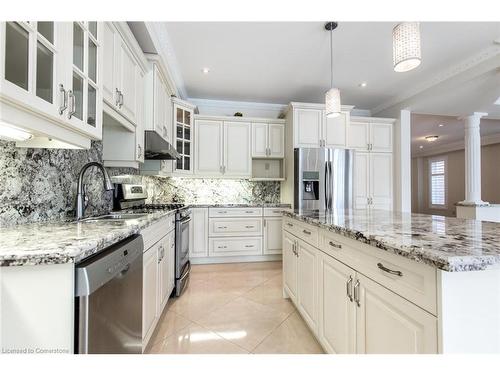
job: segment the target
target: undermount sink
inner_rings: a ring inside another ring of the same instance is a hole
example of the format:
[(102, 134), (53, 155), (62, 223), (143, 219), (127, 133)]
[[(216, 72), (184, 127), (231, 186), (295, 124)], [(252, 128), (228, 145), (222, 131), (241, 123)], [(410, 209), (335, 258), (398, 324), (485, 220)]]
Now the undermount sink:
[(124, 220), (137, 219), (145, 216), (147, 214), (141, 213), (123, 213), (119, 214), (108, 214), (96, 217), (90, 217), (79, 221), (82, 222), (106, 221), (113, 220)]

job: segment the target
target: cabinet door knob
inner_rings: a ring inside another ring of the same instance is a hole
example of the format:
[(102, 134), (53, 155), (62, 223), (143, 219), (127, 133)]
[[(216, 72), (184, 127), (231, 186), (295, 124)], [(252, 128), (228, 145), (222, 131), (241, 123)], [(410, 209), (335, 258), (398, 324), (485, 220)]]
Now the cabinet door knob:
[(62, 115), (67, 108), (68, 104), (67, 92), (66, 91), (63, 84), (59, 84), (59, 90), (61, 94), (61, 104), (59, 108), (59, 114)]

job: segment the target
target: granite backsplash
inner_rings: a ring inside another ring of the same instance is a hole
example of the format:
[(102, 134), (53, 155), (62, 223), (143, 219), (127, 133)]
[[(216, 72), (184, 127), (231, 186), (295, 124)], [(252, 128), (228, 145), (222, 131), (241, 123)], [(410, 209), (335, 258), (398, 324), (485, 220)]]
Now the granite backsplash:
[[(102, 161), (102, 142), (93, 142), (90, 150), (44, 149), (16, 148), (13, 142), (0, 141), (0, 226), (5, 226), (31, 222), (68, 219), (74, 217), (77, 181), (81, 167), (89, 161)], [(107, 168), (110, 174), (115, 182), (124, 181), (146, 184), (149, 196), (148, 201), (156, 203), (162, 202), (215, 203), (280, 203), (280, 182), (253, 182), (246, 180), (171, 178), (138, 175), (138, 171), (131, 168)], [(88, 216), (109, 212), (112, 207), (112, 192), (104, 192), (102, 178), (98, 169), (92, 168), (87, 173), (85, 181), (89, 198), (89, 205), (85, 211)]]

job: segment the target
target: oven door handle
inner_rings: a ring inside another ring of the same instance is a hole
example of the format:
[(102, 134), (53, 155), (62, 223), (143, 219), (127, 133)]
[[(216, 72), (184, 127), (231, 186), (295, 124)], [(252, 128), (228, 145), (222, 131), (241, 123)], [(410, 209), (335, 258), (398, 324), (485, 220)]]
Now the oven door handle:
[(189, 218), (181, 220), (180, 223), (181, 224), (189, 223), (191, 221), (191, 217), (189, 217)]
[(191, 264), (192, 263), (188, 262), (188, 266), (187, 270), (185, 270), (184, 274), (180, 277), (179, 282), (182, 282), (190, 273), (191, 268)]

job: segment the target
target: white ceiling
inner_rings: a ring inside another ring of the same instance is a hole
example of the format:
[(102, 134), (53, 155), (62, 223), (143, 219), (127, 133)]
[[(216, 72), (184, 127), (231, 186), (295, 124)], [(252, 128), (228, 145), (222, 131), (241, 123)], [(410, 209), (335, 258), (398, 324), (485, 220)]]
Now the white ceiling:
[[(171, 44), (187, 97), (198, 98), (286, 104), (291, 101), (321, 102), (329, 85), (329, 34), (324, 30), (322, 22), (167, 22), (166, 26)], [(397, 22), (343, 22), (334, 33), (334, 82), (341, 90), (343, 103), (366, 109), (376, 108), (409, 88), (415, 87), (427, 80), (493, 45), (493, 41), (500, 36), (500, 23), (444, 22), (421, 22), (422, 65), (408, 73), (395, 73), (392, 68), (392, 29)], [(210, 68), (210, 73), (206, 75), (200, 70), (205, 67)], [(368, 83), (365, 89), (357, 85), (364, 80)]]
[[(412, 154), (420, 152), (425, 152), (430, 148), (435, 149), (447, 145), (463, 141), (465, 133), (465, 122), (456, 117), (446, 116), (440, 116), (424, 114), (412, 114), (411, 121), (411, 140)], [(481, 137), (488, 137), (496, 134), (500, 134), (500, 120), (487, 119), (483, 118), (480, 123), (480, 127)], [(425, 137), (431, 135), (435, 135), (439, 136), (438, 140), (433, 142), (426, 141)], [(439, 127), (440, 123), (444, 126)], [(418, 147), (423, 146), (422, 150)]]

